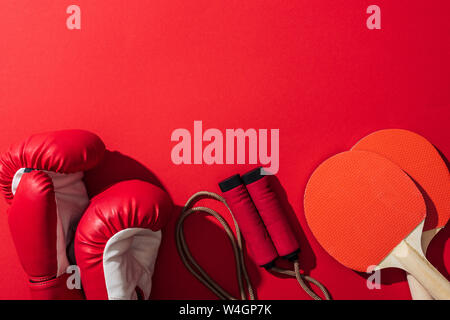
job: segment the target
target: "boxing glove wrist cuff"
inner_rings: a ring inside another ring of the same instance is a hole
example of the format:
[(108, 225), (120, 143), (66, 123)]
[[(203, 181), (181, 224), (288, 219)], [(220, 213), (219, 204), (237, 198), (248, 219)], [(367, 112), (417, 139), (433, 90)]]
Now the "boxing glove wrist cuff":
[(52, 279), (44, 281), (36, 281), (37, 278), (29, 279), (29, 287), (32, 299), (37, 300), (53, 300), (57, 299), (66, 300), (79, 300), (84, 298), (81, 288), (79, 289), (75, 288), (71, 289), (68, 284), (68, 278), (70, 275), (66, 273), (59, 277), (55, 277)]

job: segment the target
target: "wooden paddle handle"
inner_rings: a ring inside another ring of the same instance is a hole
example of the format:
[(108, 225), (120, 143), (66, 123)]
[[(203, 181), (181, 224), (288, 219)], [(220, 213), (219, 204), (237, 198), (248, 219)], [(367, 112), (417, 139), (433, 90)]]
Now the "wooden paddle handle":
[(409, 285), (411, 296), (413, 300), (433, 300), (433, 298), (428, 292), (411, 274), (407, 273), (407, 280)]
[[(426, 290), (413, 276), (408, 273), (407, 276), (407, 280), (410, 288), (411, 296), (413, 300), (431, 300), (434, 298)], [(429, 230), (422, 232), (421, 241), (422, 249), (424, 254), (426, 254), (429, 245), (431, 241), (442, 228), (438, 228)]]
[(450, 283), (445, 277), (440, 274), (438, 270), (431, 265), (421, 252), (420, 253), (406, 241), (402, 241), (400, 245), (396, 247), (393, 253), (399, 263), (403, 265), (404, 269), (412, 275), (430, 294), (434, 298), (438, 300), (450, 300)]

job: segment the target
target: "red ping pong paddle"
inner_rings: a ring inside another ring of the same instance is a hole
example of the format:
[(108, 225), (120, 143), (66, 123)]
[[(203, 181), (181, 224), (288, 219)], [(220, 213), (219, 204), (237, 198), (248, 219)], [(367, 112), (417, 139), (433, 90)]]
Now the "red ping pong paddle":
[[(395, 163), (413, 179), (418, 184), (426, 202), (427, 211), (422, 236), (422, 249), (425, 254), (429, 244), (433, 238), (447, 223), (450, 217), (450, 175), (447, 165), (433, 145), (423, 137), (415, 133), (401, 129), (385, 129), (373, 133), (360, 140), (351, 150), (369, 151), (376, 153)], [(410, 287), (412, 298), (416, 300), (431, 299), (431, 296), (427, 292), (413, 277), (408, 274), (407, 276)]]
[(435, 299), (450, 299), (450, 284), (426, 259), (421, 248), (421, 236), (426, 214), (426, 209), (424, 199), (415, 184), (403, 170), (389, 160), (372, 152), (358, 151), (342, 152), (330, 158), (320, 165), (311, 176), (306, 188), (304, 201), (305, 213), (308, 225), (321, 246), (340, 263), (357, 271), (365, 272), (374, 266), (378, 269), (392, 267), (400, 268), (412, 274), (428, 291)]

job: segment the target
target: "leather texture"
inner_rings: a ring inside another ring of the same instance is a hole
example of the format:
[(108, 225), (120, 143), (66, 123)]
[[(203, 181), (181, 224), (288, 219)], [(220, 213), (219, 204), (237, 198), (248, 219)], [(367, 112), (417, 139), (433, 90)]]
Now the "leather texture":
[(47, 281), (35, 282), (30, 282), (29, 286), (32, 300), (85, 300), (82, 290), (74, 289), (69, 290), (67, 286), (67, 282), (70, 275), (68, 274), (64, 274), (60, 276)]
[(101, 139), (96, 135), (90, 132), (82, 130), (62, 130), (33, 135), (21, 142), (13, 145), (0, 157), (0, 187), (7, 201), (11, 202), (13, 198), (12, 188), (11, 187), (14, 176), (19, 169), (23, 168), (27, 168), (43, 170), (59, 173), (72, 173), (86, 171), (97, 165), (103, 157), (105, 146)]
[[(151, 283), (151, 277), (160, 241), (160, 230), (166, 225), (173, 209), (172, 201), (166, 192), (150, 183), (138, 180), (131, 180), (117, 183), (92, 199), (78, 226), (75, 238), (75, 251), (77, 262), (80, 268), (83, 287), (87, 299), (132, 299), (137, 298), (136, 292), (144, 292), (144, 299), (149, 298)], [(127, 275), (141, 273), (144, 278), (138, 279), (134, 278), (126, 279)], [(130, 283), (134, 286), (130, 292)], [(141, 281), (146, 277), (149, 281)], [(109, 265), (106, 260), (113, 262)], [(111, 282), (111, 286), (106, 285)]]
[(83, 171), (90, 169), (100, 162), (105, 151), (105, 146), (99, 137), (92, 133), (81, 130), (65, 130), (36, 134), (19, 143), (12, 145), (0, 158), (0, 189), (10, 205), (8, 216), (10, 231), (23, 269), (28, 275), (32, 299), (83, 299), (81, 290), (68, 288), (65, 281), (69, 277), (65, 273), (70, 263), (67, 254), (68, 244), (73, 241), (75, 227), (89, 202), (83, 180)]
[(55, 197), (52, 181), (50, 177), (45, 173), (41, 171), (34, 171), (24, 174), (18, 187), (14, 201), (8, 211), (8, 219), (11, 235), (17, 250), (20, 262), (31, 281), (42, 281), (56, 276), (57, 270), (56, 226), (57, 224), (57, 217)]

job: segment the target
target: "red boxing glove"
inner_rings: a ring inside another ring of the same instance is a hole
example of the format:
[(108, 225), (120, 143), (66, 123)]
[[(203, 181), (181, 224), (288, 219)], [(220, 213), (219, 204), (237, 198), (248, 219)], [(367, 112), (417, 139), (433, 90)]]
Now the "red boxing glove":
[(12, 146), (0, 159), (0, 187), (7, 201), (11, 205), (8, 211), (8, 219), (11, 233), (19, 259), (29, 278), (32, 299), (82, 299), (83, 295), (80, 289), (68, 287), (66, 281), (68, 277), (67, 267), (75, 261), (70, 261), (70, 250), (76, 225), (87, 206), (89, 201), (83, 181), (83, 171), (90, 169), (100, 162), (105, 149), (103, 142), (94, 134), (80, 130), (65, 130), (34, 135), (22, 142)]
[(173, 209), (173, 205), (167, 193), (152, 184), (137, 180), (119, 182), (93, 198), (78, 226), (75, 238), (75, 250), (77, 262), (80, 268), (83, 288), (87, 299), (106, 300), (149, 298), (151, 290), (153, 271), (161, 239), (161, 228), (165, 226)]

